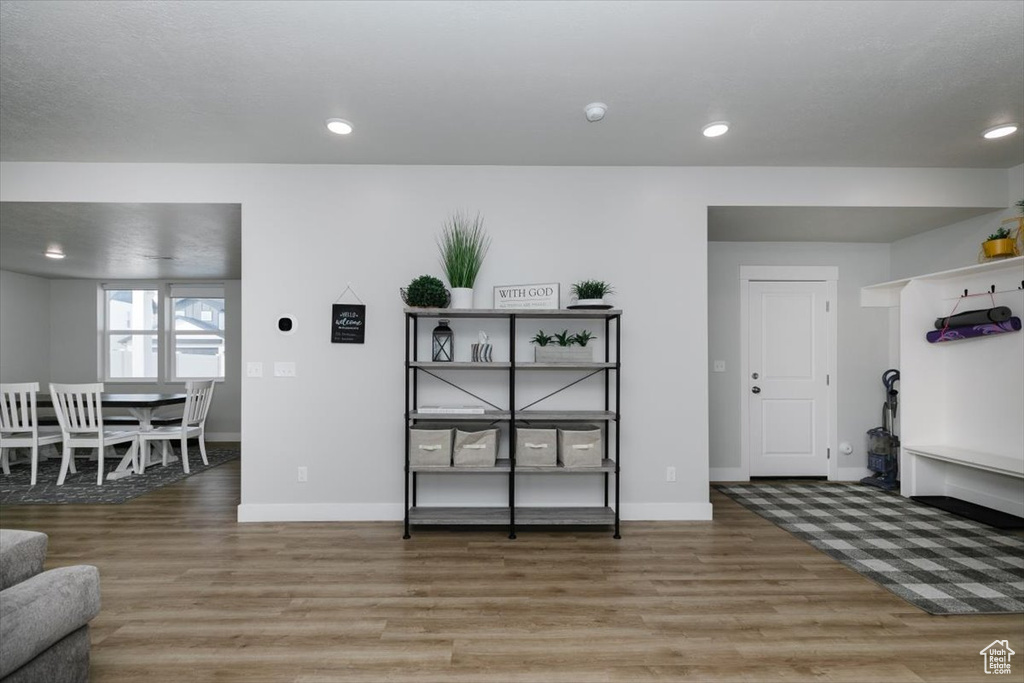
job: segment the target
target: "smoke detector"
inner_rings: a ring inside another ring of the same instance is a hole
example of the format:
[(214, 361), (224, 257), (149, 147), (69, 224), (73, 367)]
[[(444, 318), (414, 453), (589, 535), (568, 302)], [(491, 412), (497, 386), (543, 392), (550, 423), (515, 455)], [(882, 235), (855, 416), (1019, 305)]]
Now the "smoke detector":
[(603, 119), (607, 111), (607, 104), (596, 102), (587, 105), (584, 109), (587, 121), (590, 122), (597, 122)]

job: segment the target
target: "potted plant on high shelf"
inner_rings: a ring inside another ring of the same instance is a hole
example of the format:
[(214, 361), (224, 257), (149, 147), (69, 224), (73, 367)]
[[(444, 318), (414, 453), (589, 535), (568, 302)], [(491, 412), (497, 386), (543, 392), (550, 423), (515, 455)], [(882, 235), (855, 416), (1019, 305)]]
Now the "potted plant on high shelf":
[(461, 212), (455, 212), (443, 225), (442, 231), (437, 240), (440, 256), (441, 265), (451, 287), (451, 307), (458, 309), (473, 309), (473, 288), (484, 258), (490, 246), (490, 237), (484, 232), (482, 216), (478, 213), (474, 219)]
[(535, 347), (535, 363), (589, 363), (594, 361), (594, 347), (587, 347), (587, 343), (596, 337), (590, 331), (583, 331), (572, 336), (566, 329), (560, 333), (549, 335), (540, 330), (531, 340)]
[(1008, 228), (999, 228), (996, 232), (990, 235), (982, 245), (983, 252), (986, 259), (1002, 258), (1011, 257), (1018, 255), (1016, 244), (1016, 239)]
[(605, 303), (605, 296), (614, 293), (612, 286), (604, 281), (596, 280), (583, 280), (572, 285), (571, 292), (577, 303), (568, 306), (569, 309), (611, 309), (612, 305)]
[(450, 294), (438, 278), (428, 275), (423, 275), (413, 280), (406, 288), (400, 288), (400, 293), (403, 300), (409, 307), (430, 308), (446, 308), (450, 301)]

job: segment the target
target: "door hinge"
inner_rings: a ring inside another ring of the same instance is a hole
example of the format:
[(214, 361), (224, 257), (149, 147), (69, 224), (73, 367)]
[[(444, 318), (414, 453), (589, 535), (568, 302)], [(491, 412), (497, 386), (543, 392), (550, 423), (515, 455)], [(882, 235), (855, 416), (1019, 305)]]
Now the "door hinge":
[(826, 385), (829, 386), (830, 386), (830, 376), (828, 373), (826, 376)]
[(827, 448), (827, 459), (831, 460), (830, 459), (830, 448)]
[(826, 300), (826, 312), (829, 312), (830, 310), (830, 301)]

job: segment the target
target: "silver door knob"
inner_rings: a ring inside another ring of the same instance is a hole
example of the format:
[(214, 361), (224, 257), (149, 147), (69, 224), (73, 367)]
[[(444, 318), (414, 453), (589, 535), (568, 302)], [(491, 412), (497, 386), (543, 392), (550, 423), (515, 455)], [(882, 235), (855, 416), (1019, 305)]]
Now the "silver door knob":
[(753, 394), (758, 394), (762, 391), (761, 390), (758, 386), (754, 386), (751, 390)]

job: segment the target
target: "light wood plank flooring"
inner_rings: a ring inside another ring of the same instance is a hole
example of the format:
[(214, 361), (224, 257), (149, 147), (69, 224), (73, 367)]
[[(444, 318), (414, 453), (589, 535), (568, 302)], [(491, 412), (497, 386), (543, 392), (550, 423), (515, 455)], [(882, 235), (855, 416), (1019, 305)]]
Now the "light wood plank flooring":
[[(624, 523), (621, 542), (604, 531), (522, 531), (515, 542), (498, 530), (414, 530), (413, 539), (403, 542), (399, 523), (236, 524), (235, 507), (239, 501), (239, 465), (233, 462), (122, 505), (6, 507), (0, 513), (0, 525), (50, 533), (48, 568), (78, 563), (97, 564), (102, 576), (103, 611), (93, 623), (92, 681), (213, 682), (454, 681), (458, 682), (751, 681), (985, 681), (979, 650), (997, 638), (1024, 652), (1023, 616), (934, 617), (922, 612), (715, 492), (713, 523)], [(1024, 668), (1024, 653), (1012, 661), (1016, 681)]]

